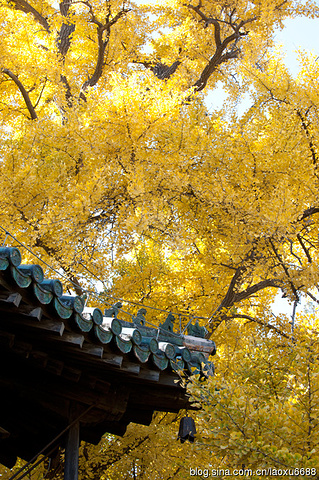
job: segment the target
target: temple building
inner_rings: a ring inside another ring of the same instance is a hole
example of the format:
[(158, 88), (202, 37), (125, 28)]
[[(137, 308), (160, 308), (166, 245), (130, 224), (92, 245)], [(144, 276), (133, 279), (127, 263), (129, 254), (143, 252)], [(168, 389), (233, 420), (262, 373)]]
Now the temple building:
[(170, 313), (165, 322), (157, 328), (146, 326), (145, 317), (146, 310), (142, 307), (130, 322), (121, 319), (121, 304), (117, 304), (103, 312), (99, 308), (85, 307), (81, 296), (64, 295), (61, 280), (44, 278), (43, 269), (38, 265), (21, 265), (21, 255), (19, 249), (3, 247), (0, 252), (0, 463), (12, 469), (18, 457), (29, 461), (41, 453), (45, 455), (60, 445), (66, 448), (65, 480), (77, 480), (78, 445), (81, 440), (96, 444), (106, 432), (122, 436), (130, 422), (146, 425), (150, 424), (154, 411), (175, 412), (190, 407), (189, 399), (183, 386), (178, 382), (181, 370), (188, 375), (197, 373), (204, 377), (213, 373), (213, 365), (208, 358), (215, 353), (215, 342), (204, 338), (204, 329), (197, 324), (188, 327), (188, 336), (174, 331), (174, 316)]

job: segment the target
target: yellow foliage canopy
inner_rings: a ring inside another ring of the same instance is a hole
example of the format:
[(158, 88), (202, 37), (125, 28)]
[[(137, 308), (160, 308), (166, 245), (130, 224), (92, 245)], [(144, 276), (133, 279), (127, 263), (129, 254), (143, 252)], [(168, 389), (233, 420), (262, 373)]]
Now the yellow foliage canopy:
[[(256, 422), (274, 432), (277, 426), (264, 423), (268, 410), (277, 415), (276, 399), (284, 397), (282, 419), (295, 415), (299, 426), (309, 410), (304, 402), (308, 367), (313, 367), (306, 349), (316, 343), (293, 330), (288, 318), (273, 319), (269, 308), (278, 290), (293, 303), (306, 295), (317, 303), (315, 290), (318, 283), (318, 105), (318, 61), (305, 54), (299, 76), (294, 79), (273, 49), (273, 35), (286, 18), (304, 15), (316, 19), (319, 14), (316, 2), (270, 0), (262, 1), (232, 0), (228, 2), (171, 0), (156, 6), (140, 6), (128, 1), (108, 0), (64, 1), (16, 0), (0, 0), (1, 37), (0, 118), (0, 225), (56, 267), (63, 270), (78, 294), (98, 278), (104, 281), (106, 295), (206, 318), (204, 322), (220, 343), (219, 382), (228, 382), (218, 401), (240, 417), (246, 408), (254, 421), (247, 428), (253, 429)], [(215, 443), (227, 450), (228, 463), (261, 461), (257, 449), (271, 455), (271, 449), (254, 435), (252, 447), (239, 428), (230, 429), (225, 438), (222, 422)], [(208, 111), (204, 100), (207, 93), (213, 94), (218, 81), (230, 92), (224, 108)], [(309, 343), (300, 349), (302, 385), (295, 396), (290, 393), (296, 384), (291, 368), (298, 364), (290, 343), (296, 338)], [(279, 459), (287, 464), (304, 460), (306, 453), (292, 449), (283, 441)], [(271, 389), (265, 352), (273, 352), (274, 385), (283, 382), (279, 392)], [(251, 105), (241, 117), (235, 106), (243, 94), (250, 94)], [(163, 319), (149, 312), (147, 319), (157, 323)], [(315, 427), (309, 444), (315, 445), (317, 432)], [(305, 439), (300, 432), (300, 448), (306, 449)], [(263, 404), (253, 404), (256, 397), (266, 399)], [(183, 475), (177, 466), (169, 475)], [(252, 372), (255, 364), (260, 370), (256, 378)], [(305, 321), (294, 319), (298, 328)]]

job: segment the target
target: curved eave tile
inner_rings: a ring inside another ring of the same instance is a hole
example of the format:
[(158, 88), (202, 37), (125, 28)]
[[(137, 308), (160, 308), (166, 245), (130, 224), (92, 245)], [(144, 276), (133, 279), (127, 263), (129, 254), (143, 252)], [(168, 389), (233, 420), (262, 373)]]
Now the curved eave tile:
[(130, 340), (126, 340), (117, 335), (114, 336), (115, 343), (118, 348), (121, 352), (126, 354), (130, 352), (132, 349), (133, 345), (131, 341)]
[(169, 361), (167, 357), (161, 352), (158, 352), (151, 355), (151, 358), (155, 366), (161, 370), (161, 371), (165, 370), (168, 366)]
[(36, 282), (35, 281), (32, 285), (33, 293), (36, 298), (39, 302), (40, 304), (45, 305), (50, 304), (53, 298), (53, 293), (46, 289), (40, 284)]
[(80, 313), (75, 312), (75, 313), (73, 316), (73, 318), (74, 322), (78, 329), (85, 333), (86, 333), (90, 332), (93, 326), (93, 321), (92, 319), (87, 317)]
[(133, 347), (133, 351), (135, 355), (136, 358), (142, 363), (146, 363), (149, 359), (151, 352), (146, 346), (140, 345), (141, 346), (134, 345)]
[(99, 325), (95, 325), (94, 324), (93, 329), (95, 336), (101, 343), (106, 344), (110, 343), (112, 339), (114, 334), (113, 333), (110, 329), (105, 328)]
[(60, 280), (44, 279), (43, 270), (39, 265), (21, 265), (21, 252), (16, 248), (5, 247), (0, 249), (0, 278), (4, 287), (12, 292), (20, 292), (25, 302), (41, 307), (47, 317), (64, 322), (69, 331), (88, 333), (87, 340), (92, 343), (92, 348), (98, 343), (105, 345), (110, 343), (111, 350), (124, 354), (132, 355), (142, 364), (149, 363), (154, 365), (161, 371), (168, 369), (174, 372), (186, 369), (191, 373), (199, 373), (210, 376), (214, 370), (213, 364), (206, 358), (216, 351), (214, 342), (200, 338), (176, 334), (171, 332), (123, 321), (116, 318), (104, 316), (100, 308), (85, 307), (82, 298), (77, 296), (63, 295), (63, 286)]

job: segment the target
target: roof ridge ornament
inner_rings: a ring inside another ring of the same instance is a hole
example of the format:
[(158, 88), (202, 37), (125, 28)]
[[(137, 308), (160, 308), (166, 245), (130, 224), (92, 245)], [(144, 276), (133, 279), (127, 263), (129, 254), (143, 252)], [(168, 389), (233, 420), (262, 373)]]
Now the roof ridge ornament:
[(145, 317), (145, 316), (147, 312), (148, 311), (144, 308), (140, 308), (142, 309), (139, 309), (136, 315), (132, 318), (133, 322), (135, 325), (139, 325), (144, 326), (146, 322)]
[(204, 326), (200, 326), (199, 323), (198, 319), (197, 318), (195, 325), (189, 324), (187, 327), (187, 331), (188, 335), (201, 338), (205, 338), (206, 332), (207, 334), (207, 330)]
[(119, 312), (120, 308), (122, 308), (122, 304), (121, 302), (117, 302), (109, 308), (104, 310), (104, 316), (107, 317), (112, 317), (117, 318), (117, 316)]
[(174, 332), (174, 323), (175, 319), (174, 315), (170, 312), (167, 317), (164, 323), (159, 325), (159, 327), (163, 330), (164, 330), (175, 333)]

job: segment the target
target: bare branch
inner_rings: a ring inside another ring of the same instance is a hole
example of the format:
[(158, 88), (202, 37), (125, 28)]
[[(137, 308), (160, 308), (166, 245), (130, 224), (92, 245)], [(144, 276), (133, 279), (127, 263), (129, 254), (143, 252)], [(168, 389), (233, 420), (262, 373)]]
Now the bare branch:
[(181, 63), (180, 61), (176, 61), (170, 66), (168, 66), (159, 62), (153, 67), (150, 68), (159, 79), (167, 79), (171, 77), (174, 74), (178, 67)]
[(178, 60), (174, 62), (171, 66), (168, 66), (160, 62), (161, 61), (156, 62), (142, 61), (136, 60), (132, 60), (132, 63), (143, 65), (144, 67), (149, 69), (153, 72), (156, 77), (163, 80), (169, 78), (174, 74), (178, 67), (181, 63), (182, 62)]
[(32, 120), (34, 120), (38, 118), (34, 108), (32, 104), (28, 93), (23, 85), (16, 75), (11, 72), (10, 70), (6, 69), (2, 69), (2, 72), (10, 77), (15, 83), (19, 89), (24, 99), (26, 105), (30, 114)]

